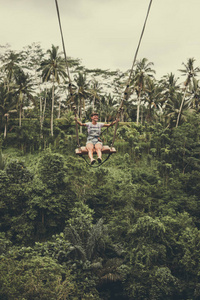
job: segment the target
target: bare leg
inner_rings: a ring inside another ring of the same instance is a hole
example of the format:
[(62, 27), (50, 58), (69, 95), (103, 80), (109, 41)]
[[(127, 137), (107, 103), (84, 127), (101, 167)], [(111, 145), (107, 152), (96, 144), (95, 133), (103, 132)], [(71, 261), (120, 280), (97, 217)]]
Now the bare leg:
[(92, 143), (88, 143), (86, 146), (86, 147), (88, 151), (88, 155), (90, 159), (91, 163), (94, 159), (93, 156), (94, 145)]
[(95, 144), (95, 147), (97, 154), (98, 157), (101, 161), (102, 157), (102, 150), (101, 152), (102, 148), (102, 145), (98, 143), (99, 144)]

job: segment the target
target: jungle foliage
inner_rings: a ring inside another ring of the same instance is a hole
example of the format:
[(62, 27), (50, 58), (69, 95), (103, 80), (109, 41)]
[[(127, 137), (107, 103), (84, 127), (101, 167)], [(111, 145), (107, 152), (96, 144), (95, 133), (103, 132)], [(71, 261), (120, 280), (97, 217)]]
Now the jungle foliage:
[[(47, 85), (45, 74), (49, 69), (48, 59), (39, 47), (30, 47), (21, 53), (6, 52), (1, 58), (2, 63), (0, 87), (1, 114), (0, 191), (0, 296), (1, 300), (60, 299), (84, 300), (88, 299), (103, 300), (181, 300), (200, 299), (200, 138), (200, 124), (198, 84), (196, 77), (197, 67), (187, 78), (183, 89), (176, 83), (172, 74), (164, 78), (160, 81), (142, 76), (134, 76), (130, 93), (130, 101), (127, 101), (121, 114), (115, 144), (118, 154), (113, 154), (105, 164), (98, 168), (89, 167), (81, 158), (75, 156), (76, 138), (71, 99), (67, 94), (67, 100), (62, 98), (62, 91), (66, 92), (67, 81), (62, 66), (62, 60), (59, 59), (60, 73), (52, 70), (53, 87), (51, 79)], [(88, 70), (81, 66), (79, 61), (71, 59), (71, 70), (75, 76), (74, 97), (79, 117), (87, 121), (93, 109), (100, 111), (101, 121), (109, 121), (114, 118), (119, 104), (119, 92), (123, 87), (126, 74), (99, 70)], [(92, 73), (105, 78), (99, 84), (85, 80)], [(110, 128), (103, 135), (104, 142), (109, 144), (112, 140), (114, 128)], [(21, 74), (22, 63), (26, 62), (32, 80), (27, 82), (27, 77)], [(144, 72), (146, 60), (142, 60), (138, 65), (137, 72)], [(103, 94), (101, 87), (113, 88), (113, 95)], [(85, 143), (86, 134), (84, 129), (79, 135), (81, 145)], [(58, 48), (53, 46), (48, 54), (56, 58)], [(140, 109), (137, 109), (137, 94), (140, 86)], [(191, 70), (195, 60), (191, 60), (189, 65)], [(54, 111), (50, 109), (54, 98)], [(138, 81), (142, 77), (142, 86)], [(39, 79), (39, 73), (44, 84)]]

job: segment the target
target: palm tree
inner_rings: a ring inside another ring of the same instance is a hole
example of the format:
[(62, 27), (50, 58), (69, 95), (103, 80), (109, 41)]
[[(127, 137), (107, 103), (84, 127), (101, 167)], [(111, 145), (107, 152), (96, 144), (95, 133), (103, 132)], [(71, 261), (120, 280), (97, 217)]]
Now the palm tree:
[[(175, 99), (174, 97), (172, 101), (171, 99), (167, 102), (165, 110), (165, 115), (168, 126), (173, 127), (173, 123), (174, 125), (176, 122), (179, 111), (180, 106), (182, 102), (182, 95), (181, 93), (177, 93)], [(185, 120), (183, 121), (187, 120), (187, 116), (189, 111), (193, 111), (191, 110), (190, 109), (190, 100), (188, 99), (183, 102), (182, 109), (182, 113), (180, 119)]]
[(108, 122), (114, 119), (115, 116), (117, 112), (117, 110), (116, 108), (118, 103), (117, 102), (115, 98), (110, 94), (103, 96), (101, 100), (101, 117), (105, 118), (104, 119), (104, 122)]
[(148, 78), (146, 84), (145, 100), (147, 103), (147, 111), (146, 120), (150, 122), (152, 121), (154, 115), (153, 114), (153, 109), (154, 111), (158, 109), (160, 105), (162, 89), (161, 85), (160, 85), (150, 78)]
[(101, 99), (100, 95), (102, 88), (101, 88), (99, 83), (94, 77), (92, 81), (92, 86), (89, 90), (90, 94), (91, 94), (92, 110), (95, 111), (95, 103), (97, 102), (99, 103)]
[(70, 225), (65, 228), (65, 235), (68, 241), (72, 244), (71, 251), (69, 254), (74, 256), (75, 259), (81, 259), (84, 261), (89, 260), (93, 261), (92, 260), (96, 253), (95, 253), (99, 248), (103, 249), (103, 248), (107, 234), (105, 225), (103, 223), (103, 219), (99, 219), (99, 221), (95, 224), (90, 227), (87, 231), (83, 231), (83, 228), (78, 229), (74, 226), (70, 224)]
[(184, 84), (184, 92), (181, 103), (177, 119), (176, 126), (177, 128), (179, 123), (179, 122), (182, 111), (183, 105), (185, 99), (188, 86), (190, 86), (191, 83), (197, 75), (197, 71), (198, 73), (200, 70), (198, 67), (194, 68), (194, 63), (195, 59), (193, 58), (189, 58), (186, 64), (183, 63), (185, 69), (180, 70), (183, 74), (187, 76), (185, 81)]
[(144, 91), (145, 91), (147, 79), (150, 77), (152, 77), (154, 76), (150, 73), (155, 73), (155, 71), (151, 69), (151, 66), (154, 64), (150, 62), (148, 64), (148, 60), (145, 58), (142, 59), (142, 60), (137, 63), (137, 67), (135, 73), (134, 79), (135, 83), (135, 90), (137, 94), (138, 101), (137, 106), (137, 117), (136, 121), (138, 125), (139, 121), (140, 111), (141, 100), (141, 96)]
[(13, 77), (15, 73), (16, 72), (20, 69), (19, 64), (20, 60), (21, 62), (20, 54), (12, 51), (11, 50), (5, 58), (3, 58), (3, 63), (4, 63), (1, 68), (2, 71), (6, 73), (6, 77), (4, 79), (5, 86), (7, 87), (8, 93), (10, 89), (10, 84), (12, 83)]
[(55, 87), (55, 83), (60, 84), (60, 78), (64, 79), (68, 76), (67, 75), (65, 71), (65, 67), (66, 67), (64, 59), (59, 56), (58, 52), (59, 46), (55, 47), (53, 44), (51, 49), (47, 50), (47, 54), (49, 55), (49, 58), (42, 61), (40, 68), (37, 70), (42, 70), (42, 76), (43, 82), (47, 82), (50, 81), (52, 82), (52, 99), (51, 118), (51, 134), (53, 137), (53, 117), (54, 113)]
[(162, 96), (160, 102), (161, 105), (162, 103), (162, 112), (165, 119), (165, 114), (168, 114), (169, 110), (168, 112), (169, 107), (176, 107), (177, 110), (176, 103), (177, 105), (177, 95), (180, 94), (180, 89), (178, 84), (178, 80), (173, 73), (171, 73), (164, 76), (163, 77), (160, 82), (162, 90)]
[(5, 87), (3, 83), (0, 86), (0, 114), (2, 118), (2, 121), (5, 123), (4, 128), (4, 139), (7, 135), (7, 125), (9, 117), (9, 113), (16, 107), (16, 97), (14, 97), (10, 94), (12, 93), (8, 93), (7, 87)]
[(43, 90), (40, 89), (40, 93), (37, 94), (37, 98), (39, 99), (39, 106), (40, 116), (39, 114), (40, 120), (40, 135), (42, 139), (43, 137), (43, 127), (45, 115), (46, 110), (47, 96), (47, 88), (46, 88)]
[(164, 103), (168, 101), (168, 99), (173, 99), (178, 91), (179, 91), (179, 85), (177, 84), (178, 78), (177, 79), (173, 73), (171, 73), (164, 76), (163, 77), (160, 82), (163, 90), (163, 99)]
[[(90, 95), (89, 89), (89, 85), (87, 81), (86, 74), (79, 72), (77, 76), (74, 77), (75, 83), (76, 81), (77, 89), (74, 94), (74, 99), (78, 106), (78, 114), (81, 121), (82, 121), (82, 110), (86, 111), (85, 110), (85, 101)], [(81, 132), (82, 131), (82, 127), (80, 127)]]
[[(122, 276), (118, 268), (122, 265), (123, 261), (121, 257), (123, 250), (120, 246), (113, 244), (109, 238), (108, 231), (107, 227), (105, 226), (102, 217), (97, 223), (92, 225), (86, 230), (84, 230), (84, 221), (78, 229), (76, 223), (76, 227), (71, 224), (65, 228), (65, 238), (69, 241), (71, 245), (68, 252), (66, 253), (69, 259), (73, 261), (81, 261), (87, 264), (87, 268), (90, 268), (93, 272), (99, 279), (99, 284), (103, 284), (105, 282), (113, 282), (117, 281), (122, 280)], [(106, 253), (107, 247), (112, 253), (113, 257), (111, 258), (107, 257)], [(104, 261), (102, 258), (103, 255)], [(104, 262), (104, 264), (101, 263)]]
[(191, 95), (191, 99), (190, 101), (192, 108), (196, 110), (197, 112), (199, 111), (200, 97), (200, 92), (199, 79), (198, 81), (195, 77), (193, 80), (193, 84), (191, 88), (189, 90), (189, 94)]
[(26, 104), (29, 104), (29, 100), (30, 101), (34, 102), (34, 98), (32, 94), (33, 90), (32, 89), (32, 80), (29, 75), (24, 73), (25, 72), (21, 70), (23, 69), (19, 69), (15, 72), (14, 77), (15, 82), (14, 84), (11, 91), (10, 91), (13, 95), (18, 97), (19, 116), (19, 127), (21, 127), (21, 124), (22, 110), (24, 98), (26, 96), (28, 99), (28, 103)]

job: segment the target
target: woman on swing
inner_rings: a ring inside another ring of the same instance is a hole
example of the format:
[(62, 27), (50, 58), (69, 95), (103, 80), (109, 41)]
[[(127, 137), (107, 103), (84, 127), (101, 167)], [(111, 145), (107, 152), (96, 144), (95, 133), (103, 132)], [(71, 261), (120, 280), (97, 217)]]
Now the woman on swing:
[(88, 131), (88, 135), (86, 145), (86, 147), (88, 151), (88, 155), (90, 159), (91, 163), (92, 166), (96, 161), (93, 157), (93, 153), (95, 149), (97, 154), (97, 159), (98, 163), (101, 163), (102, 161), (102, 150), (103, 144), (101, 140), (100, 141), (101, 128), (104, 127), (108, 127), (112, 126), (118, 121), (117, 119), (111, 123), (109, 124), (102, 123), (98, 122), (98, 113), (93, 112), (91, 115), (91, 122), (85, 123), (83, 123), (77, 120), (77, 117), (75, 117), (75, 121), (81, 126), (86, 126)]

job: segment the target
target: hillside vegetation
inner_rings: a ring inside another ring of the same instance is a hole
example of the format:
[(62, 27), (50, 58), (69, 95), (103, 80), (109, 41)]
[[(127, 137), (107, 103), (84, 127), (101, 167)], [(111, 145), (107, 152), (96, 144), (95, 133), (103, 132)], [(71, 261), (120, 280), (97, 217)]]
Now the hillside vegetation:
[[(126, 73), (97, 70), (87, 70), (78, 61), (71, 59), (71, 72), (75, 80), (73, 100), (68, 92), (68, 80), (61, 67), (60, 81), (56, 79), (57, 72), (51, 71), (49, 78), (45, 76), (48, 64), (48, 54), (57, 55), (58, 48), (52, 46), (52, 50), (45, 55), (40, 48), (29, 48), (21, 53), (17, 53), (7, 50), (1, 58), (0, 105), (1, 111), (0, 196), (0, 299), (5, 300), (55, 299), (94, 300), (189, 300), (200, 299), (200, 156), (200, 142), (199, 89), (197, 77), (198, 68), (194, 68), (194, 59), (190, 59), (185, 65), (194, 71), (185, 74), (184, 86), (178, 85), (173, 75), (165, 76), (159, 81), (148, 75), (149, 69), (144, 70), (148, 62), (145, 58), (138, 63), (124, 107), (120, 114), (120, 120), (114, 145), (118, 152), (112, 155), (106, 163), (96, 168), (88, 166), (82, 158), (76, 156), (74, 151), (77, 145), (72, 105), (76, 105), (78, 116), (83, 122), (89, 120), (91, 111), (98, 111), (102, 122), (114, 120), (120, 103), (120, 92), (126, 85)], [(110, 128), (103, 135), (104, 143), (109, 145), (112, 141), (114, 128)], [(79, 133), (80, 144), (85, 145), (86, 132), (83, 128)], [(96, 81), (89, 81), (91, 74), (96, 74)]]

